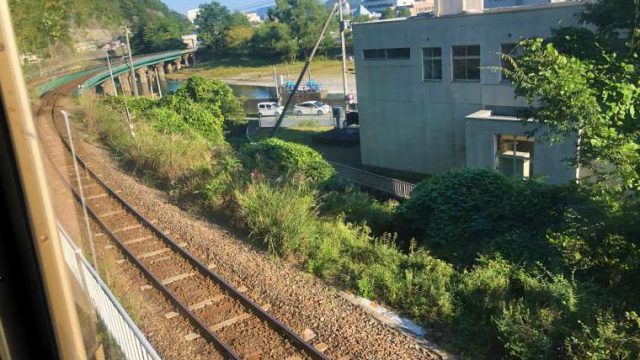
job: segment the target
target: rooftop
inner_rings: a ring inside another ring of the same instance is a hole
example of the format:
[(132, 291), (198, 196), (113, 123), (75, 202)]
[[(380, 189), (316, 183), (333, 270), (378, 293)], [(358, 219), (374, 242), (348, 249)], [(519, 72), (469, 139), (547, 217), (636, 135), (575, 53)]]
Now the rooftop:
[(388, 19), (358, 23), (354, 24), (354, 26), (359, 26), (384, 23), (394, 23), (404, 21), (409, 21), (432, 20), (461, 17), (472, 16), (479, 16), (491, 14), (524, 12), (557, 8), (572, 7), (576, 7), (584, 5), (582, 1), (578, 1), (570, 0), (570, 1), (554, 3), (542, 4), (523, 5), (507, 7), (487, 8), (480, 12), (463, 12), (452, 15), (447, 15), (435, 16), (433, 12), (429, 12), (409, 17)]

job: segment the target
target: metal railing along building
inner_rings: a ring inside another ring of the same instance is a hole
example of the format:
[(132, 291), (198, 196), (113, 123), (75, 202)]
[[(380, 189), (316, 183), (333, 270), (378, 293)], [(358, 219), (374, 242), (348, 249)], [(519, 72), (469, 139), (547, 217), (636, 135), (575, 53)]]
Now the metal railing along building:
[(91, 301), (99, 316), (110, 334), (128, 360), (160, 360), (160, 357), (118, 301), (98, 274), (84, 257), (79, 249), (60, 225), (58, 225), (58, 230), (61, 240), (64, 257), (70, 270)]
[(410, 183), (376, 174), (334, 162), (330, 162), (335, 169), (339, 176), (359, 185), (387, 193), (399, 198), (408, 199), (417, 185)]

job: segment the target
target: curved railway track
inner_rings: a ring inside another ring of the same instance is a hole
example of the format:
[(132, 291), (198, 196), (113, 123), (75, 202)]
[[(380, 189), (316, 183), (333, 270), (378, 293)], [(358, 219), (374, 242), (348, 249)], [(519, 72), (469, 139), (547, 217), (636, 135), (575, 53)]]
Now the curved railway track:
[[(244, 294), (247, 289), (233, 287), (185, 249), (186, 245), (177, 242), (137, 211), (112, 189), (76, 154), (79, 166), (83, 169), (82, 186), (88, 213), (103, 235), (109, 237), (113, 243), (144, 275), (147, 282), (139, 286), (141, 290), (156, 288), (173, 306), (175, 311), (164, 314), (167, 321), (177, 316), (183, 316), (196, 330), (186, 337), (193, 339), (203, 337), (226, 359), (328, 359), (324, 354), (270, 314), (268, 304), (257, 304)], [(56, 119), (57, 102), (61, 98), (70, 94), (83, 78), (51, 91), (43, 96), (41, 105), (38, 110), (38, 118), (49, 116), (58, 137), (57, 141), (62, 141), (66, 151), (65, 159), (56, 160), (46, 151), (48, 157), (64, 183), (71, 189), (77, 201), (81, 201), (80, 188), (60, 170), (73, 163), (70, 146)]]

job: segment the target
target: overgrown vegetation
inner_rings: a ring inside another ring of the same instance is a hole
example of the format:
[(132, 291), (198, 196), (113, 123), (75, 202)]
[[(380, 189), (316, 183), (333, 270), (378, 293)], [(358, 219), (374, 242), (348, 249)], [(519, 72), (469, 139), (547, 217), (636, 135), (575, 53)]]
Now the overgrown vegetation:
[(117, 0), (113, 1), (89, 0), (9, 0), (13, 24), (16, 30), (16, 36), (21, 52), (38, 54), (43, 57), (52, 55), (60, 52), (58, 48), (71, 46), (71, 34), (73, 30), (90, 28), (95, 29), (113, 30), (123, 34), (122, 26), (126, 23), (133, 31), (132, 45), (137, 53), (145, 53), (185, 48), (180, 37), (190, 32), (191, 26), (186, 17), (171, 10), (160, 0)]
[(161, 183), (175, 193), (192, 197), (205, 209), (223, 215), (248, 232), (250, 241), (276, 256), (292, 259), (306, 270), (340, 286), (350, 288), (367, 297), (383, 301), (430, 328), (432, 334), (466, 357), (477, 359), (510, 358), (527, 359), (550, 358), (583, 359), (636, 358), (640, 352), (640, 320), (637, 315), (639, 253), (635, 242), (638, 237), (638, 202), (612, 203), (580, 185), (552, 186), (533, 181), (514, 180), (488, 170), (464, 170), (431, 177), (419, 185), (411, 199), (399, 205), (393, 201), (382, 202), (336, 179), (332, 168), (318, 153), (303, 145), (270, 138), (233, 151), (224, 138), (225, 118), (221, 98), (233, 101), (232, 95), (217, 88), (220, 84), (193, 77), (174, 94), (161, 100), (135, 100), (130, 103), (135, 119), (136, 139), (131, 137), (118, 97), (91, 106), (85, 121), (125, 161), (131, 163), (150, 180)]

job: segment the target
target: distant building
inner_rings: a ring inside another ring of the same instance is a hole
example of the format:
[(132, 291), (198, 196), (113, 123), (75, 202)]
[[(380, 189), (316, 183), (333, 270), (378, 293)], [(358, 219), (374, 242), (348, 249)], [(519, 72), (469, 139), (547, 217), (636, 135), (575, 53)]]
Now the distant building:
[(98, 50), (98, 46), (94, 43), (88, 42), (80, 42), (74, 44), (74, 52), (76, 53), (91, 52), (96, 51)]
[(262, 23), (263, 21), (261, 17), (255, 12), (250, 12), (252, 13), (245, 13), (245, 15), (249, 22), (254, 25), (258, 25)]
[(411, 11), (411, 15), (415, 16), (416, 15), (424, 13), (431, 12), (434, 10), (434, 0), (414, 0), (413, 7), (412, 5)]
[(183, 43), (187, 44), (188, 49), (198, 49), (198, 41), (197, 34), (190, 34), (188, 35), (183, 35), (182, 38)]
[(516, 117), (518, 110), (529, 105), (522, 98), (516, 99), (509, 79), (494, 69), (503, 67), (501, 53), (513, 53), (516, 42), (525, 38), (550, 36), (552, 28), (559, 26), (580, 25), (577, 15), (583, 8), (580, 2), (484, 9), (482, 0), (435, 0), (435, 15), (430, 17), (415, 17), (354, 24), (353, 30), (362, 159), (363, 164), (376, 167), (435, 174), (458, 168), (491, 168), (516, 177), (543, 176), (550, 184), (566, 183), (580, 176), (579, 170), (567, 167), (563, 160), (576, 154), (575, 138), (553, 145), (539, 140), (544, 130), (533, 119), (524, 123)]
[(188, 10), (187, 13), (187, 17), (190, 22), (194, 23), (195, 20), (199, 14), (201, 10), (199, 8), (197, 9)]
[(356, 16), (360, 16), (364, 17), (365, 16), (369, 17), (373, 19), (381, 18), (381, 14), (376, 12), (369, 11), (367, 8), (362, 5), (361, 4), (358, 8), (354, 9), (351, 13), (351, 15)]
[(410, 8), (414, 5), (414, 0), (363, 0), (362, 4), (368, 11), (374, 12), (381, 13), (388, 8), (394, 9), (400, 7)]

